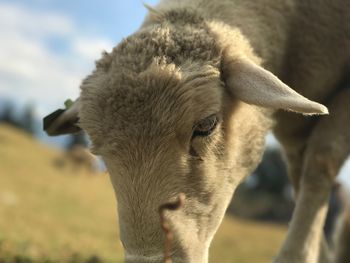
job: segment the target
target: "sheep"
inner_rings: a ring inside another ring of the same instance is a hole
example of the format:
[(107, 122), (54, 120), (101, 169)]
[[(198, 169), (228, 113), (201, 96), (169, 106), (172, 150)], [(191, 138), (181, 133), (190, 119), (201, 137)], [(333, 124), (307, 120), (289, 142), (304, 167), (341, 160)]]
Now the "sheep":
[(164, 215), (174, 234), (171, 255), (173, 262), (208, 262), (208, 251), (211, 241), (221, 222), (235, 188), (259, 163), (264, 146), (265, 135), (272, 130), (284, 148), (288, 162), (290, 179), (295, 190), (296, 206), (286, 238), (274, 260), (277, 263), (287, 262), (310, 263), (327, 261), (327, 246), (323, 240), (322, 229), (327, 208), (327, 199), (336, 174), (350, 151), (350, 113), (349, 108), (350, 90), (340, 88), (340, 83), (350, 71), (346, 68), (350, 58), (350, 5), (347, 0), (216, 0), (163, 0), (155, 7), (148, 7), (149, 13), (138, 31), (125, 39), (109, 53), (105, 53), (96, 63), (96, 69), (82, 82), (80, 98), (72, 108), (57, 114), (46, 123), (47, 131), (51, 134), (70, 132), (81, 128), (87, 132), (92, 141), (92, 151), (102, 157), (106, 163), (117, 198), (120, 233), (125, 252), (125, 262), (161, 262), (164, 238), (156, 209), (164, 203), (173, 202), (180, 193), (185, 194), (186, 199), (182, 207), (176, 211), (166, 211)]
[(96, 158), (84, 147), (80, 145), (73, 145), (72, 147), (68, 149), (60, 156), (54, 160), (54, 165), (58, 168), (63, 168), (67, 166), (71, 171), (75, 172), (83, 170), (90, 174), (94, 174), (96, 171)]
[(335, 250), (333, 255), (330, 255), (334, 257), (334, 262), (339, 263), (345, 263), (349, 262), (350, 256), (349, 243), (350, 245), (350, 213), (348, 208), (343, 211), (343, 212), (337, 221), (338, 221), (336, 225), (336, 230), (333, 237), (334, 246)]

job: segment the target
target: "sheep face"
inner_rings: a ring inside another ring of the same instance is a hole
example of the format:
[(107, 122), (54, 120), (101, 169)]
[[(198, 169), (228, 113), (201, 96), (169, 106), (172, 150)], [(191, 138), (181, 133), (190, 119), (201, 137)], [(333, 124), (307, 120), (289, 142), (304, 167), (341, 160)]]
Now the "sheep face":
[[(173, 64), (167, 64), (164, 59), (158, 58), (141, 74), (128, 74), (120, 70), (118, 74), (111, 76), (108, 72), (97, 71), (83, 83), (81, 97), (80, 124), (89, 134), (93, 142), (93, 150), (103, 158), (108, 168), (117, 197), (121, 238), (125, 248), (127, 260), (154, 258), (162, 254), (164, 239), (159, 220), (158, 207), (164, 203), (174, 200), (182, 192), (186, 197), (185, 205), (178, 211), (170, 212), (166, 215), (175, 236), (173, 250), (179, 262), (205, 262), (210, 241), (221, 221), (235, 186), (241, 179), (258, 161), (263, 143), (265, 129), (260, 127), (254, 131), (255, 120), (261, 117), (261, 111), (257, 108), (235, 100), (228, 94), (220, 77), (219, 69), (209, 64), (192, 63), (184, 64), (181, 69)], [(249, 140), (249, 152), (242, 147)]]

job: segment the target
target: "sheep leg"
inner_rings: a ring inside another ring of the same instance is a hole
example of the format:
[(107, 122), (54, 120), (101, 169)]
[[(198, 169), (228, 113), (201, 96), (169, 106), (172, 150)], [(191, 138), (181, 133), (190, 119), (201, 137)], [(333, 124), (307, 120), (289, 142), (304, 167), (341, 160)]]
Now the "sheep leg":
[(304, 154), (305, 144), (301, 144), (292, 149), (288, 149), (288, 151), (286, 151), (286, 154), (288, 162), (288, 175), (289, 179), (294, 191), (294, 198), (296, 198), (298, 194), (300, 185), (300, 180), (302, 172), (302, 166)]
[(334, 262), (337, 263), (346, 263), (350, 262), (350, 252), (349, 248), (350, 240), (350, 212), (348, 207), (342, 214), (338, 220), (334, 238), (335, 246), (335, 258)]
[[(300, 140), (300, 138), (293, 144), (294, 148), (288, 148), (286, 154), (288, 161), (288, 173), (290, 181), (293, 187), (294, 193), (294, 198), (296, 199), (298, 195), (299, 190), (302, 167), (305, 149), (306, 147), (304, 142), (308, 140)], [(321, 244), (320, 253), (319, 263), (327, 263), (331, 262), (331, 253), (327, 242), (324, 235), (323, 235)]]
[(286, 239), (275, 261), (277, 263), (287, 262), (294, 263), (315, 263), (319, 261), (322, 244), (323, 234), (323, 228), (328, 206), (328, 200), (331, 188), (342, 164), (350, 153), (350, 90), (343, 90), (333, 99), (329, 106), (331, 114), (328, 116), (320, 118), (313, 130), (307, 142), (303, 160), (302, 175), (300, 181), (300, 188), (298, 192), (296, 204), (292, 219)]

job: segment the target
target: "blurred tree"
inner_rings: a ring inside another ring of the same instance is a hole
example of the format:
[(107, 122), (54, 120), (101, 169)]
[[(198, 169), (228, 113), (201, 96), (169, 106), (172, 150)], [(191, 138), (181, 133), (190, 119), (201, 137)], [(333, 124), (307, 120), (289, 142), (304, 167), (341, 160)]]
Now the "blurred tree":
[(287, 173), (286, 165), (282, 157), (280, 149), (276, 148), (268, 148), (264, 153), (262, 161), (252, 176), (256, 176), (256, 182), (253, 188), (255, 192), (259, 191), (260, 192), (269, 192), (269, 193), (282, 196), (285, 192), (286, 187), (288, 187), (289, 183)]
[(30, 134), (33, 135), (35, 135), (36, 131), (36, 127), (35, 122), (36, 121), (35, 114), (35, 108), (34, 104), (30, 103), (26, 105), (23, 111), (21, 119), (21, 125), (23, 129), (24, 130)]
[(18, 112), (16, 109), (15, 104), (9, 101), (6, 101), (3, 106), (0, 113), (0, 122), (3, 122), (8, 124), (25, 131), (31, 135), (35, 135), (36, 131), (36, 127), (35, 108), (34, 104), (30, 103), (25, 106), (23, 110), (24, 111)]
[(262, 161), (255, 171), (237, 189), (233, 201), (230, 205), (228, 212), (246, 218), (251, 218), (259, 220), (275, 221), (280, 222), (287, 222), (290, 218), (293, 208), (293, 201), (291, 197), (288, 193), (290, 186), (288, 179), (286, 166), (279, 148), (267, 148), (263, 156)]
[(0, 122), (3, 122), (10, 125), (20, 128), (21, 126), (18, 120), (16, 120), (14, 112), (15, 112), (15, 109), (14, 104), (9, 101), (6, 101), (4, 104), (2, 111), (0, 114)]

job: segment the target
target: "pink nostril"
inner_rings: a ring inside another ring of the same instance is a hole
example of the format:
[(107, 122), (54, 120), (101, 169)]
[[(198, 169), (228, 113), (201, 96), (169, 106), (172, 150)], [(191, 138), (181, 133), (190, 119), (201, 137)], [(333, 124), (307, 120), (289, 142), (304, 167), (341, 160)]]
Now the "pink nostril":
[(164, 214), (165, 210), (169, 210), (173, 211), (178, 209), (184, 205), (185, 199), (185, 194), (181, 193), (180, 193), (176, 201), (172, 202), (166, 203), (160, 206), (158, 210), (160, 216), (161, 226), (164, 232), (166, 237), (164, 247), (164, 263), (172, 263), (171, 256), (171, 244), (173, 239), (173, 235), (170, 228), (169, 224), (167, 223)]

